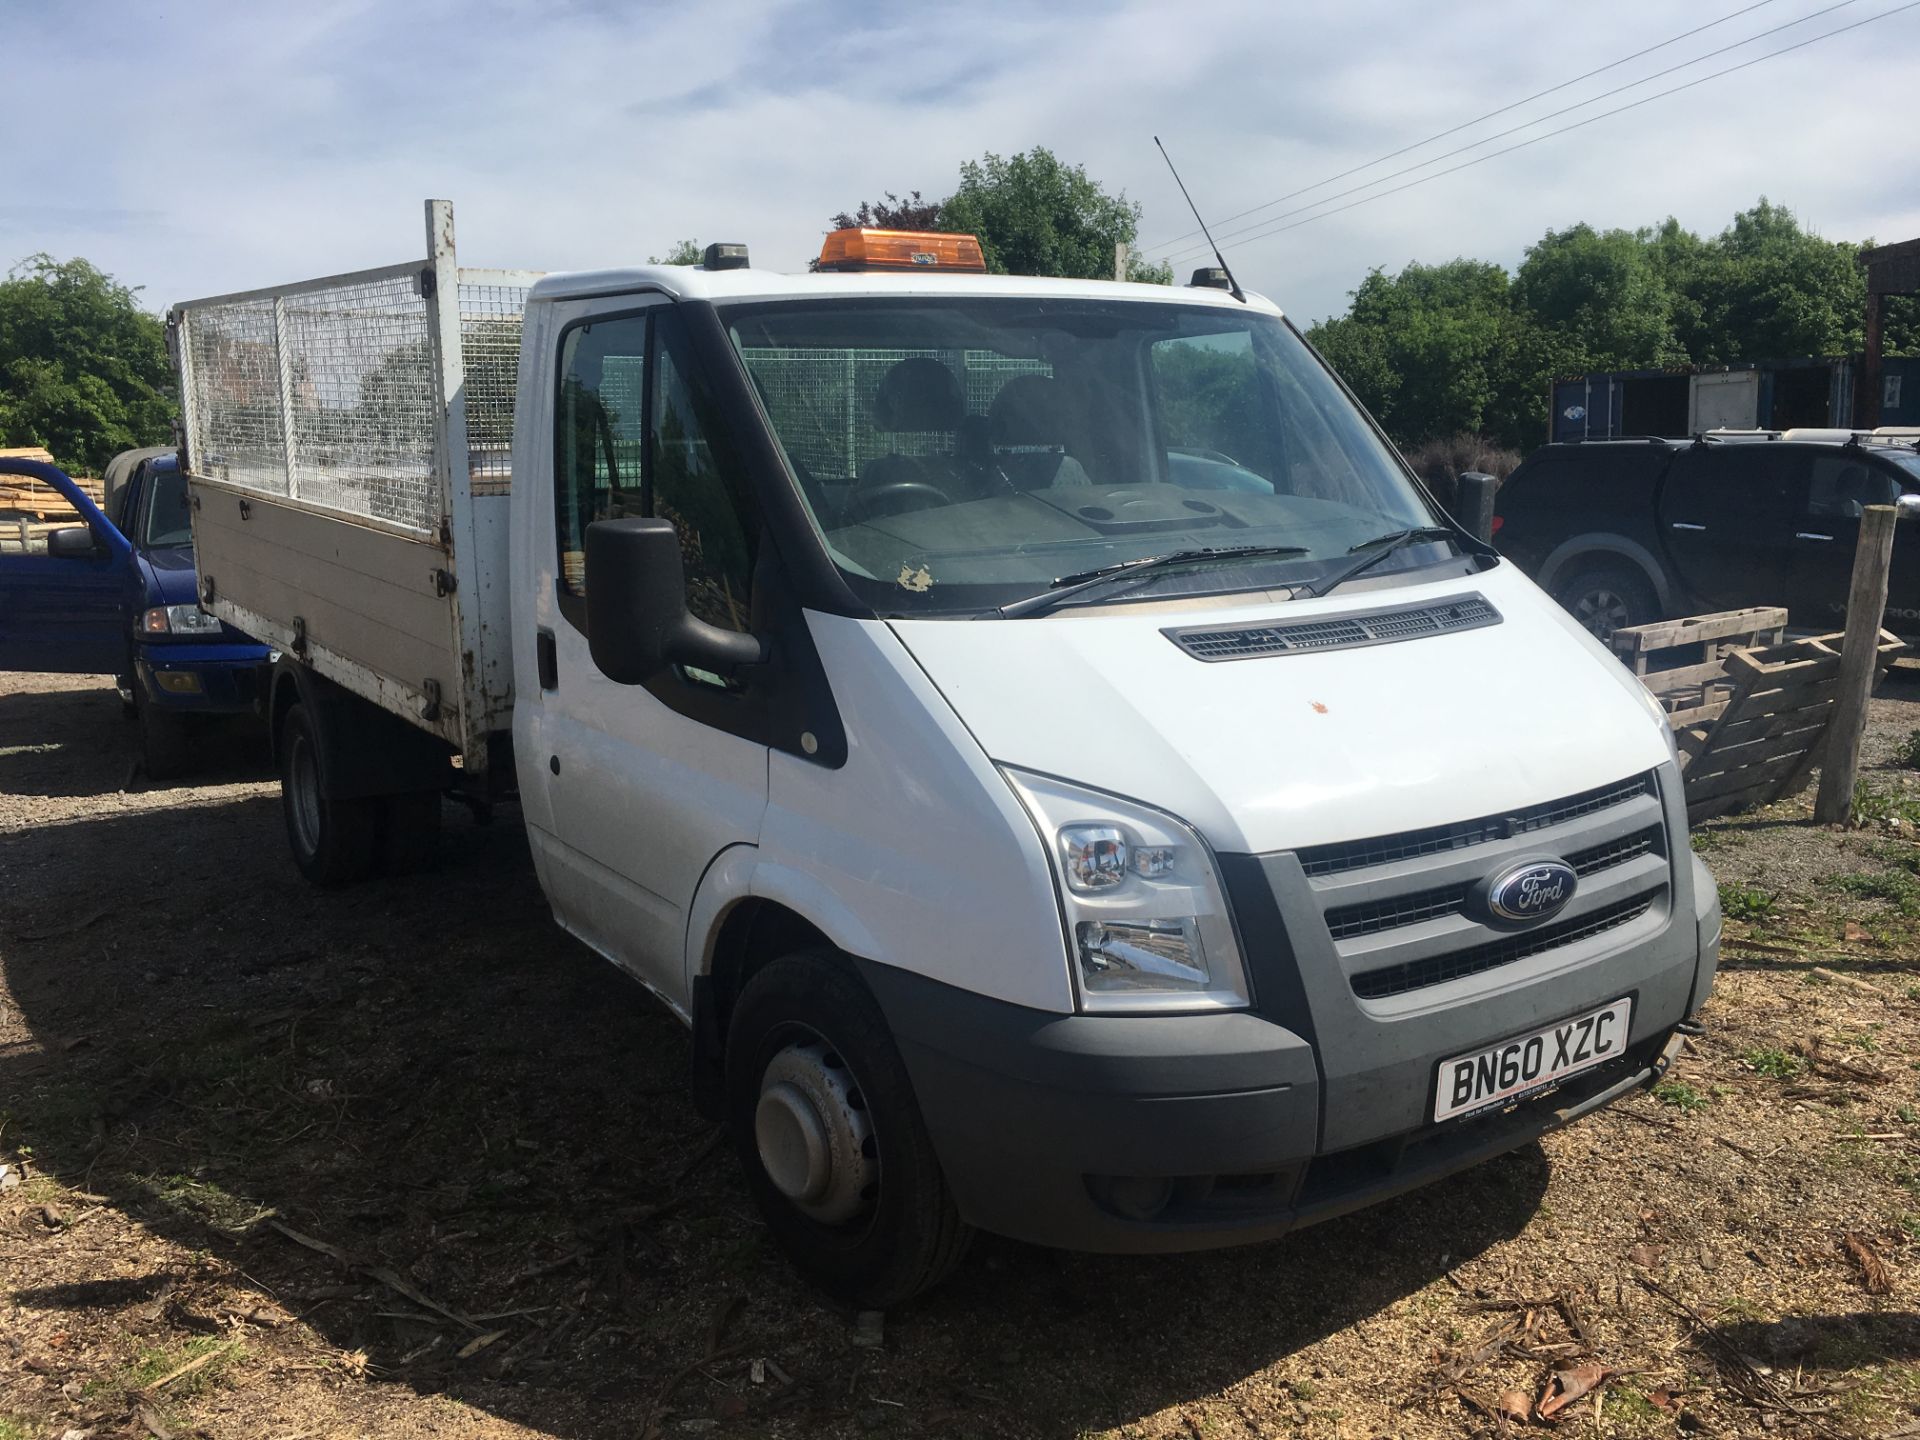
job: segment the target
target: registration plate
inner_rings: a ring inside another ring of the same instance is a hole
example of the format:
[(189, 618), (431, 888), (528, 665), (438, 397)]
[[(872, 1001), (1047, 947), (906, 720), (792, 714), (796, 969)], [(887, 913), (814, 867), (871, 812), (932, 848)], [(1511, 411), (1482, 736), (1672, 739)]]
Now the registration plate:
[(1440, 1062), (1434, 1110), (1436, 1122), (1511, 1102), (1552, 1087), (1572, 1075), (1621, 1056), (1628, 1044), (1632, 999), (1625, 998), (1534, 1032), (1516, 1036), (1484, 1049)]

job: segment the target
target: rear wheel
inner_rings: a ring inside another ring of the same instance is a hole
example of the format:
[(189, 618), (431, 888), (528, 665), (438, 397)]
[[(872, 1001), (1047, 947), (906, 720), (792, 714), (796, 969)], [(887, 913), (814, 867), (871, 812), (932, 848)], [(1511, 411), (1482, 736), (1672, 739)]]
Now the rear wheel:
[(735, 1006), (728, 1032), (725, 1059), (728, 1121), (737, 1152), (765, 1221), (794, 1265), (828, 1293), (859, 1306), (885, 1309), (938, 1284), (961, 1259), (972, 1233), (955, 1208), (918, 1110), (906, 1071), (878, 1005), (842, 956), (830, 951), (806, 951), (777, 960), (753, 976)]
[(1556, 586), (1554, 597), (1584, 628), (1606, 643), (1616, 630), (1649, 623), (1660, 618), (1660, 609), (1656, 593), (1643, 575), (1631, 565), (1616, 563), (1583, 566)]
[(312, 883), (333, 888), (365, 878), (377, 859), (376, 834), (380, 802), (374, 799), (337, 797), (325, 787), (319, 736), (304, 704), (294, 704), (283, 718), (279, 746), (283, 810), (290, 846), (298, 868)]

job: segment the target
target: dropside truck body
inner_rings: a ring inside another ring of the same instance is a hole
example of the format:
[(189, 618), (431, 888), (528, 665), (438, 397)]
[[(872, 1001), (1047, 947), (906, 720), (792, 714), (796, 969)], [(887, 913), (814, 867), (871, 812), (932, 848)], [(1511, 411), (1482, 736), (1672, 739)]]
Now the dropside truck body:
[[(508, 745), (535, 867), (559, 924), (642, 981), (690, 1025), (694, 1096), (727, 1126), (764, 1217), (793, 1261), (836, 1294), (872, 1306), (907, 1298), (949, 1271), (974, 1226), (1049, 1245), (1120, 1252), (1256, 1241), (1406, 1190), (1510, 1148), (1654, 1082), (1710, 990), (1720, 941), (1714, 884), (1691, 852), (1671, 736), (1639, 685), (1522, 574), (1448, 519), (1276, 306), (1220, 290), (989, 276), (968, 237), (843, 231), (806, 276), (752, 270), (741, 247), (710, 247), (703, 265), (532, 277), (459, 270), (438, 208), (427, 262), (176, 308), (201, 571), (214, 612), (281, 649), (270, 698), (291, 848), (308, 875), (334, 883), (411, 857), (444, 788), (498, 792)], [(479, 290), (524, 301), (509, 442), (500, 386), (479, 384), (475, 326), (507, 349), (509, 307), (466, 313)]]

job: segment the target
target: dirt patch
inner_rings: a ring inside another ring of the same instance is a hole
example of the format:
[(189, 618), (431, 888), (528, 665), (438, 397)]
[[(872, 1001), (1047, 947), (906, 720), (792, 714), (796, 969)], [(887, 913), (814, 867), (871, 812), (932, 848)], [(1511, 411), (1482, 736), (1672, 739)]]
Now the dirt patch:
[[(1562, 1434), (1883, 1434), (1920, 1414), (1920, 1071), (1920, 955), (1902, 878), (1920, 875), (1911, 829), (1815, 830), (1794, 807), (1708, 826), (1699, 845), (1743, 902), (1707, 1027), (1659, 1090), (1432, 1189), (1262, 1248), (1150, 1260), (1065, 1255), (985, 1240), (947, 1289), (887, 1319), (880, 1348), (794, 1277), (769, 1244), (722, 1142), (685, 1097), (686, 1041), (677, 1021), (551, 926), (513, 817), (485, 826), (450, 808), (441, 871), (328, 895), (300, 883), (284, 853), (276, 789), (257, 750), (238, 745), (194, 788), (125, 790), (134, 747), (110, 689), (82, 679), (0, 676), (0, 1165), (0, 1313), (0, 1439), (98, 1435), (815, 1435), (1436, 1436), (1496, 1431), (1503, 1397), (1537, 1407), (1557, 1372), (1605, 1379), (1558, 1410)], [(1893, 805), (1906, 793), (1893, 751), (1920, 722), (1920, 688), (1901, 678), (1877, 706), (1866, 781)], [(1872, 1287), (1860, 1245), (1884, 1268)]]

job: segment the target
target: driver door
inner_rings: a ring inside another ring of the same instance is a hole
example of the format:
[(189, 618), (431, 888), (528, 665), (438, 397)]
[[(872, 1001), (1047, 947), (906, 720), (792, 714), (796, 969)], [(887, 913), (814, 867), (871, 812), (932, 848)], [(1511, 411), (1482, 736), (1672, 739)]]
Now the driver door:
[[(118, 673), (126, 666), (129, 596), (134, 580), (131, 545), (65, 473), (53, 466), (25, 460), (0, 459), (0, 670), (98, 674)], [(73, 530), (89, 532), (91, 547), (68, 551)], [(55, 540), (64, 530), (70, 538)]]
[(538, 600), (533, 610), (537, 682), (516, 694), (516, 741), (530, 746), (519, 762), (535, 772), (551, 814), (546, 826), (528, 821), (547, 890), (561, 923), (684, 1013), (690, 1004), (684, 962), (687, 915), (702, 876), (717, 855), (731, 846), (757, 843), (768, 796), (768, 746), (740, 732), (739, 695), (718, 678), (679, 667), (644, 685), (617, 685), (595, 666), (586, 635), (585, 529), (596, 520), (635, 516), (670, 517), (680, 532), (690, 611), (713, 625), (744, 631), (750, 623), (755, 535), (743, 476), (672, 303), (591, 300), (560, 309), (551, 491), (532, 537)]

